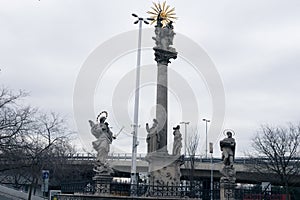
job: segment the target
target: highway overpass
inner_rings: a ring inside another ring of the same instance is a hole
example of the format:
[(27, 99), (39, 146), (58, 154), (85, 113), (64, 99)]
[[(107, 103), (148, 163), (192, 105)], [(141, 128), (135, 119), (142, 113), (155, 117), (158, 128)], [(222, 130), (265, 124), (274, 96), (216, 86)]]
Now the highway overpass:
[[(257, 163), (253, 163), (253, 160), (248, 158), (236, 158), (234, 166), (236, 170), (237, 183), (252, 183), (254, 184), (264, 182), (271, 182), (274, 184), (279, 184), (279, 178), (277, 175), (267, 172), (263, 174), (256, 172), (252, 167)], [(223, 166), (221, 159), (215, 158), (212, 161), (213, 164), (211, 165), (211, 160), (200, 156), (196, 156), (195, 161), (195, 166), (194, 179), (201, 179), (210, 178), (211, 172), (211, 167), (213, 168), (213, 176), (215, 180), (220, 179), (221, 175), (220, 170)], [(131, 158), (130, 154), (111, 154), (109, 157), (109, 162), (116, 171), (118, 176), (123, 177), (130, 177), (131, 163)], [(92, 163), (96, 156), (90, 154), (88, 155), (81, 155), (79, 154), (68, 157), (69, 164), (74, 165), (84, 165)], [(145, 155), (141, 154), (137, 156), (137, 172), (142, 173), (148, 173), (148, 164), (145, 159)], [(181, 172), (184, 179), (188, 179), (191, 169), (185, 164), (181, 166)], [(292, 182), (296, 186), (300, 186), (300, 175), (293, 177)], [(185, 158), (186, 163), (189, 158)]]

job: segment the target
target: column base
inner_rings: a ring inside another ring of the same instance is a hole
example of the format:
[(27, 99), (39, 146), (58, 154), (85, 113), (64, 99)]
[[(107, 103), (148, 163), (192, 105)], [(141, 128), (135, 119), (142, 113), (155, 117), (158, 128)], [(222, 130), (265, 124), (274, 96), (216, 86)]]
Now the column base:
[(146, 159), (149, 164), (149, 188), (147, 192), (147, 196), (176, 196), (179, 194), (178, 187), (180, 184), (180, 178), (181, 176), (180, 167), (183, 163), (182, 157), (180, 156), (169, 155), (168, 153), (162, 152), (154, 152), (146, 155)]

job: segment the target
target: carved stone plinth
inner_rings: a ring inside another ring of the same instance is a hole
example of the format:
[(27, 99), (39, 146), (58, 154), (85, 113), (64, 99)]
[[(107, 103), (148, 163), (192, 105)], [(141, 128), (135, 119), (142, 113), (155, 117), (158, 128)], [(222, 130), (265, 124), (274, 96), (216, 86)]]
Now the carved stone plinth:
[(223, 175), (220, 180), (220, 200), (233, 200), (235, 199), (234, 195), (235, 193), (235, 189), (236, 183), (235, 185), (236, 178), (236, 174), (235, 169), (231, 166), (224, 166), (222, 170), (220, 171)]
[(113, 178), (112, 173), (113, 175), (113, 170), (108, 163), (104, 164), (100, 163), (96, 161), (95, 166), (93, 170), (95, 173), (93, 179), (95, 182), (95, 194), (99, 194), (103, 195), (111, 193), (110, 192), (110, 185), (112, 181)]
[(112, 181), (113, 178), (114, 177), (109, 174), (98, 174), (93, 177), (93, 179), (95, 182), (95, 194), (99, 194), (103, 195), (108, 194), (106, 195), (110, 194), (110, 185)]
[(175, 186), (179, 186), (180, 182), (181, 173), (180, 171), (180, 167), (183, 163), (183, 159), (181, 157), (167, 154), (168, 153), (159, 152), (156, 152), (146, 155), (146, 159), (149, 163), (149, 185), (150, 185), (149, 189), (147, 193), (148, 196), (176, 196), (176, 191), (173, 191), (178, 187), (173, 187)]
[(165, 65), (167, 66), (170, 62), (171, 64), (170, 59), (175, 59), (177, 58), (177, 54), (178, 54), (174, 48), (170, 47), (169, 46), (170, 50), (169, 48), (168, 50), (157, 47), (152, 48), (154, 49), (155, 53), (155, 61), (159, 64)]

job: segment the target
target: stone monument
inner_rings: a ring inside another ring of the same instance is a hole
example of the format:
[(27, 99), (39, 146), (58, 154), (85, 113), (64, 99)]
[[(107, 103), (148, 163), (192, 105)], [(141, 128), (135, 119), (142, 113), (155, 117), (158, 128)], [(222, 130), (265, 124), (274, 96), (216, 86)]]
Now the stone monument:
[(153, 120), (153, 124), (150, 129), (148, 124), (145, 125), (148, 133), (147, 140), (148, 152), (146, 158), (149, 164), (149, 182), (153, 187), (148, 191), (148, 195), (151, 196), (164, 195), (164, 186), (178, 186), (180, 183), (180, 167), (183, 163), (180, 155), (180, 151), (182, 146), (181, 141), (180, 127), (178, 126), (174, 128), (174, 139), (173, 154), (169, 154), (167, 149), (168, 121), (168, 64), (170, 63), (170, 59), (177, 59), (177, 53), (175, 48), (171, 47), (175, 33), (173, 29), (173, 23), (169, 18), (175, 18), (172, 13), (174, 9), (170, 12), (162, 9), (166, 6), (156, 5), (155, 3), (154, 11), (149, 13), (154, 15), (154, 22), (156, 22), (155, 31), (155, 36), (153, 39), (156, 45), (153, 49), (154, 50), (155, 60), (157, 63), (157, 68), (156, 119)]
[(110, 149), (110, 145), (115, 138), (110, 130), (109, 125), (106, 121), (108, 115), (106, 111), (102, 111), (98, 116), (97, 118), (97, 122), (95, 123), (91, 120), (89, 120), (89, 121), (91, 128), (91, 132), (96, 138), (96, 140), (92, 142), (93, 148), (97, 151), (97, 155), (94, 168), (93, 171), (95, 172), (95, 176), (93, 178), (96, 184), (96, 193), (100, 194), (108, 194), (110, 190), (110, 184), (113, 178), (112, 173), (113, 175), (113, 169), (112, 169), (107, 161), (108, 154)]
[(221, 177), (220, 182), (220, 200), (234, 200), (235, 183), (236, 179), (236, 172), (233, 165), (234, 163), (234, 159), (236, 143), (234, 138), (232, 138), (232, 134), (231, 130), (226, 132), (227, 137), (220, 141), (220, 145), (222, 153), (222, 160), (224, 164), (223, 168), (220, 171), (223, 176)]
[(173, 150), (173, 155), (179, 155), (179, 156), (181, 155), (182, 141), (182, 135), (179, 130), (180, 128), (179, 124), (178, 126), (173, 128), (174, 132), (173, 133), (174, 137)]

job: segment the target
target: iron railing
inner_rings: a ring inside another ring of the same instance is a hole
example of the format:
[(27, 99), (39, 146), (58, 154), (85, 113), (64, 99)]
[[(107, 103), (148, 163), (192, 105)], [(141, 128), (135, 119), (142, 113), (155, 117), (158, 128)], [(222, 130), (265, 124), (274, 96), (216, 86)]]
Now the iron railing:
[[(134, 186), (134, 188), (137, 188), (137, 197), (170, 197), (191, 198), (195, 198), (205, 200), (210, 200), (212, 195), (212, 199), (216, 200), (220, 200), (220, 191), (219, 184), (215, 183), (212, 191), (205, 185), (203, 181), (196, 181), (192, 184), (186, 181), (176, 185), (161, 185), (147, 184), (141, 182)], [(289, 195), (285, 194), (284, 188), (280, 187), (272, 187), (272, 190), (268, 191), (264, 191), (260, 186), (255, 186), (247, 188), (243, 187), (234, 189), (234, 196), (235, 200), (243, 200), (247, 199), (256, 200), (271, 200), (294, 199), (292, 194), (290, 197)], [(61, 187), (62, 193), (75, 194), (81, 194), (92, 195), (97, 193), (96, 184), (92, 181), (80, 181), (82, 182), (66, 183), (62, 184)], [(104, 195), (119, 196), (130, 196), (130, 189), (132, 185), (128, 182), (111, 182), (109, 192)]]

